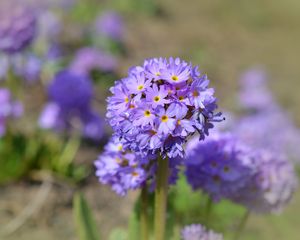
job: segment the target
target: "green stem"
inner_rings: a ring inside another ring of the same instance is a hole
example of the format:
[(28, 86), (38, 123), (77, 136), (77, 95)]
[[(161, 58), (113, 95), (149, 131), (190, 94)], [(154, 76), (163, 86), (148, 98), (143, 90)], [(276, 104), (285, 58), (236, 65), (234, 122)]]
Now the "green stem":
[(205, 216), (206, 224), (208, 227), (210, 223), (210, 219), (213, 205), (213, 201), (211, 197), (209, 196), (207, 196), (207, 200), (205, 210)]
[(154, 223), (155, 235), (154, 239), (157, 240), (165, 240), (166, 217), (167, 198), (168, 184), (168, 158), (162, 159), (164, 158), (160, 157), (158, 159), (158, 166), (156, 179), (155, 200), (155, 216)]
[(240, 221), (236, 232), (234, 238), (234, 240), (236, 240), (240, 239), (240, 235), (241, 236), (244, 229), (246, 225), (247, 221), (249, 218), (251, 212), (249, 211), (251, 210), (246, 210), (246, 211), (242, 217)]
[(141, 195), (141, 213), (140, 217), (141, 231), (141, 240), (148, 240), (148, 189), (147, 184), (142, 188)]

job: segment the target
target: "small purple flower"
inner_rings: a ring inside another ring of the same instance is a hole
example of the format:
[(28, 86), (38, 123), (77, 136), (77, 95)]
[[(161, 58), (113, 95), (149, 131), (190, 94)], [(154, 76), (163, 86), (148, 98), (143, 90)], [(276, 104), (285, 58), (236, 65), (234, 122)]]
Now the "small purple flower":
[(2, 0), (0, 4), (0, 50), (7, 54), (14, 54), (20, 52), (30, 45), (36, 34), (36, 15), (34, 10), (30, 8), (21, 1), (15, 0)]
[(123, 20), (120, 15), (116, 12), (112, 11), (107, 11), (97, 18), (95, 24), (95, 28), (97, 33), (104, 36), (105, 37), (110, 38), (116, 41), (122, 41), (123, 39), (124, 31), (124, 27)]
[(109, 54), (104, 52), (101, 50), (94, 48), (90, 47), (86, 47), (81, 49), (77, 52), (75, 57), (70, 66), (70, 70), (77, 73), (82, 74), (90, 74), (92, 70), (98, 70), (102, 72), (112, 72), (116, 70), (118, 64), (116, 58)]
[(9, 90), (5, 88), (0, 88), (0, 137), (4, 135), (6, 131), (6, 123), (9, 119), (10, 118), (16, 118), (20, 117), (23, 113), (23, 108), (21, 103), (17, 101), (13, 101), (12, 98), (11, 94)]
[(161, 78), (162, 70), (166, 69), (167, 63), (166, 59), (162, 58), (158, 58), (160, 59), (150, 59), (148, 62), (146, 59), (145, 63), (145, 67), (146, 75), (149, 79), (158, 80)]
[(164, 108), (159, 108), (159, 109), (157, 113), (159, 118), (158, 119), (158, 125), (159, 125), (158, 129), (158, 133), (164, 134), (168, 134), (169, 132), (174, 130), (176, 125), (176, 120), (171, 114), (169, 110), (165, 110)]
[(206, 75), (204, 75), (204, 76), (195, 80), (191, 85), (191, 90), (189, 94), (189, 98), (191, 103), (195, 105), (197, 107), (202, 109), (208, 104), (205, 104), (205, 102), (214, 101), (214, 96), (213, 98), (214, 93), (214, 89), (210, 88), (207, 88), (209, 84), (209, 82)]
[(128, 83), (128, 88), (131, 93), (136, 94), (139, 96), (141, 94), (151, 85), (151, 81), (147, 80), (146, 79), (144, 74), (134, 74), (133, 76), (132, 74)]
[(223, 240), (223, 236), (220, 234), (216, 233), (211, 230), (208, 230), (203, 226), (199, 224), (191, 224), (193, 225), (189, 225), (183, 228), (181, 232), (182, 240)]
[(240, 80), (241, 88), (239, 95), (239, 98), (241, 106), (249, 110), (257, 110), (255, 111), (270, 109), (275, 103), (272, 95), (270, 91), (267, 86), (267, 74), (261, 69), (257, 68), (253, 68), (248, 70), (242, 75)]
[(31, 83), (37, 81), (40, 77), (41, 72), (43, 63), (41, 59), (35, 55), (31, 54), (24, 54), (20, 55), (14, 54), (16, 55), (11, 56), (8, 58), (5, 56), (0, 56), (0, 79), (6, 79), (8, 72), (10, 68), (14, 75), (25, 80), (26, 82)]
[[(111, 88), (112, 96), (108, 98), (107, 116), (110, 124), (118, 137), (124, 140), (129, 149), (143, 155), (154, 154), (159, 154), (173, 158), (184, 155), (184, 145), (188, 137), (197, 131), (203, 140), (205, 135), (208, 135), (208, 130), (213, 127), (213, 122), (217, 122), (222, 121), (221, 113), (215, 113), (217, 107), (216, 100), (213, 89), (208, 88), (208, 82), (207, 77), (201, 76), (196, 67), (192, 68), (191, 64), (186, 63), (178, 58), (160, 59), (146, 59), (142, 66), (136, 66), (129, 69), (128, 76), (116, 82), (115, 86)], [(192, 100), (188, 97), (196, 90), (201, 99)], [(172, 74), (178, 76), (178, 81), (171, 80)]]
[(23, 59), (18, 59), (21, 61), (15, 61), (14, 70), (16, 75), (23, 77), (28, 83), (34, 82), (38, 80), (40, 76), (42, 68), (42, 64), (43, 64), (41, 59), (34, 55), (30, 54), (31, 55), (24, 55), (19, 57)]
[(163, 69), (161, 75), (160, 74), (161, 79), (165, 80), (171, 84), (176, 84), (187, 81), (190, 77), (191, 71), (191, 65), (190, 65), (184, 61), (182, 61), (178, 58), (175, 59), (171, 58), (169, 60), (169, 67), (165, 69)]
[(146, 94), (146, 101), (147, 101), (152, 104), (153, 108), (155, 108), (158, 106), (163, 106), (169, 102), (166, 98), (168, 94), (168, 91), (162, 85), (160, 88), (155, 84), (153, 84), (152, 88), (148, 88)]
[(154, 123), (154, 121), (156, 118), (156, 116), (150, 105), (146, 104), (144, 104), (137, 108), (135, 112), (134, 113), (134, 118), (133, 116), (134, 122), (134, 124), (138, 126), (145, 126), (150, 124), (152, 127)]

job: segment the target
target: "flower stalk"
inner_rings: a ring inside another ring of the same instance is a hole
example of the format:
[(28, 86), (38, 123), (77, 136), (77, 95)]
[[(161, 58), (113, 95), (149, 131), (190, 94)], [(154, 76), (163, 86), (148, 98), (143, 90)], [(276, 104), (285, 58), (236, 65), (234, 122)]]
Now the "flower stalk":
[(251, 211), (249, 210), (247, 210), (242, 217), (240, 221), (237, 229), (235, 233), (235, 235), (233, 239), (235, 240), (239, 240), (245, 227), (250, 215)]
[(157, 240), (163, 240), (165, 239), (166, 217), (167, 201), (168, 183), (168, 158), (162, 159), (164, 158), (160, 157), (158, 159), (158, 166), (156, 179), (155, 200), (155, 216), (154, 223), (155, 235), (154, 239)]
[(140, 216), (141, 234), (141, 240), (148, 240), (148, 188), (146, 183), (145, 185), (142, 189), (141, 194), (141, 209)]

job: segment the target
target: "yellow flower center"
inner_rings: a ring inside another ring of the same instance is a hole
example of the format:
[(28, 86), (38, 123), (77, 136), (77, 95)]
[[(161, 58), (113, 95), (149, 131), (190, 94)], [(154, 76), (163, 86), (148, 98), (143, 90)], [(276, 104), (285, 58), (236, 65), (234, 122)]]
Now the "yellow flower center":
[(179, 120), (177, 120), (177, 125), (181, 125), (181, 121)]
[(120, 145), (117, 147), (118, 151), (120, 151), (124, 148), (122, 147), (124, 146)]
[(194, 98), (195, 97), (199, 96), (199, 92), (198, 91), (194, 91), (193, 94)]
[(129, 102), (129, 98), (127, 96), (125, 99), (125, 103), (128, 103)]
[(140, 175), (136, 172), (133, 172), (131, 173), (133, 177), (136, 177)]
[(160, 72), (156, 72), (155, 74), (156, 76), (160, 76), (162, 74)]
[(129, 164), (128, 160), (124, 159), (119, 163), (121, 165), (119, 166), (125, 167), (129, 166)]
[(151, 113), (149, 110), (146, 110), (144, 113), (144, 114), (146, 117), (150, 117)]
[(140, 85), (136, 88), (140, 91), (144, 89), (144, 85)]
[(151, 130), (150, 133), (151, 136), (153, 136), (157, 134), (157, 132), (153, 130)]
[(161, 117), (162, 122), (167, 122), (168, 120), (168, 116), (164, 115)]
[(227, 173), (230, 171), (230, 168), (227, 166), (224, 166), (223, 170), (226, 174)]
[(135, 107), (135, 105), (131, 104), (130, 104), (129, 108), (132, 109), (136, 108)]
[(220, 181), (220, 177), (217, 175), (216, 174), (213, 178), (213, 180), (215, 183), (219, 183)]
[(178, 76), (174, 75), (170, 78), (174, 81), (178, 81)]
[(155, 102), (157, 102), (161, 99), (160, 98), (159, 96), (155, 96), (154, 99)]
[(182, 101), (184, 100), (184, 97), (183, 96), (179, 96), (179, 100)]
[(211, 163), (212, 168), (213, 167), (217, 167), (217, 163), (214, 161), (212, 162)]

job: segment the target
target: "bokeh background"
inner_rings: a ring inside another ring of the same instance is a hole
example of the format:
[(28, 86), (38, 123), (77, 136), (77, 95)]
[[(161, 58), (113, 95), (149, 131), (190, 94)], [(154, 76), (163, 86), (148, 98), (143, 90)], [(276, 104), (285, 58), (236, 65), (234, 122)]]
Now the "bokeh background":
[[(263, 69), (268, 75), (268, 86), (281, 107), (294, 121), (296, 127), (300, 127), (300, 79), (299, 57), (300, 53), (300, 2), (295, 0), (238, 0), (213, 0), (205, 1), (189, 0), (183, 1), (165, 0), (161, 1), (141, 0), (112, 0), (108, 1), (86, 0), (60, 1), (56, 0), (43, 11), (50, 12), (58, 21), (61, 29), (53, 41), (59, 45), (62, 53), (58, 63), (47, 64), (38, 82), (22, 86), (24, 113), (22, 117), (9, 123), (14, 137), (11, 143), (7, 145), (8, 138), (3, 138), (0, 143), (1, 165), (13, 158), (18, 162), (12, 167), (3, 168), (0, 190), (0, 226), (4, 226), (17, 218), (22, 224), (11, 234), (0, 239), (17, 240), (28, 240), (77, 239), (73, 222), (72, 205), (72, 194), (79, 189), (84, 193), (94, 213), (103, 238), (106, 239), (112, 229), (126, 227), (137, 193), (130, 193), (128, 197), (120, 198), (107, 187), (99, 184), (94, 174), (93, 163), (110, 133), (110, 128), (106, 127), (106, 136), (99, 142), (84, 140), (77, 152), (76, 143), (71, 142), (66, 151), (73, 165), (62, 171), (48, 164), (49, 157), (54, 158), (64, 151), (56, 143), (66, 143), (66, 136), (52, 132), (36, 131), (40, 114), (47, 99), (46, 87), (53, 77), (54, 73), (68, 65), (75, 57), (76, 51), (85, 46), (92, 46), (99, 49), (104, 49), (115, 58), (116, 64), (113, 69), (105, 73), (93, 72), (94, 109), (104, 118), (105, 114), (105, 100), (109, 93), (108, 89), (114, 81), (125, 75), (130, 66), (141, 64), (145, 58), (179, 56), (200, 66), (208, 75), (219, 99), (219, 105), (222, 110), (235, 113), (239, 111), (238, 93), (240, 76), (246, 70), (253, 67)], [(300, 195), (297, 191), (292, 202), (280, 216), (252, 216), (245, 232), (245, 240), (256, 239), (265, 240), (278, 239), (295, 240), (299, 238)], [(107, 11), (116, 11), (122, 17), (123, 35), (116, 45), (99, 41), (100, 37), (93, 28), (96, 18)], [(33, 44), (32, 51), (40, 52), (45, 43), (41, 40)], [(33, 207), (32, 212), (23, 212), (31, 203), (38, 204), (37, 208)], [(42, 180), (49, 176), (51, 171), (51, 187)], [(19, 169), (20, 162), (25, 160), (30, 163)], [(13, 167), (20, 170), (11, 170), (10, 176), (5, 176)], [(35, 7), (42, 3), (32, 1)], [(44, 25), (50, 24), (50, 19), (46, 19)], [(36, 202), (37, 197), (42, 199), (42, 203)], [(47, 26), (41, 25), (40, 32)], [(10, 155), (13, 151), (14, 157)]]

